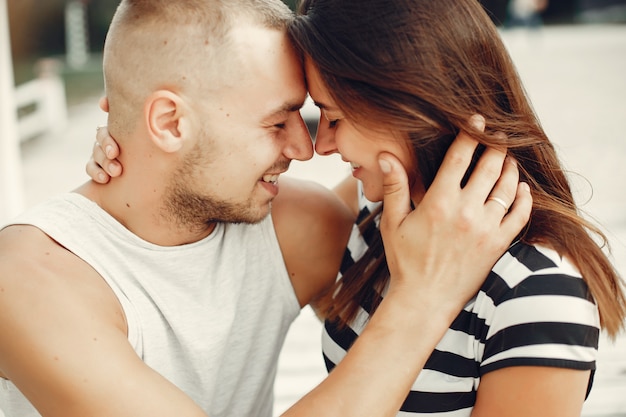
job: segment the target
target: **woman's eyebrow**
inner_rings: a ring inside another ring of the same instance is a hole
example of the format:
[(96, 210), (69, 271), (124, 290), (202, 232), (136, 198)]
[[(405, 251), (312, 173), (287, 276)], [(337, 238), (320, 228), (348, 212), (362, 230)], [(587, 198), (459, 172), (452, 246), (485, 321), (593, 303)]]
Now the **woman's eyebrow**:
[(337, 110), (337, 108), (317, 101), (314, 101), (314, 103), (319, 109), (331, 111), (333, 110)]

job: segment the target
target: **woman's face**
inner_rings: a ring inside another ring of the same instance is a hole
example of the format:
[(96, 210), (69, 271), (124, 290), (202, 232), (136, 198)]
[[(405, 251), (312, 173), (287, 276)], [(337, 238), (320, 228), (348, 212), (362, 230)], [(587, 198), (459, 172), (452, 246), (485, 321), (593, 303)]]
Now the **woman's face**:
[[(309, 94), (321, 112), (315, 143), (315, 151), (321, 155), (329, 155), (335, 153), (339, 153), (344, 161), (350, 163), (353, 176), (362, 182), (365, 195), (369, 201), (382, 201), (383, 197), (382, 174), (378, 161), (379, 155), (384, 152), (393, 154), (404, 166), (408, 173), (415, 172), (414, 156), (408, 142), (384, 127), (373, 131), (357, 124), (347, 118), (339, 108), (337, 108), (321, 78), (319, 72), (308, 57), (305, 61), (305, 68)], [(421, 190), (412, 190), (412, 195), (415, 203), (416, 192), (421, 196)], [(409, 178), (412, 184), (417, 183), (414, 178)]]

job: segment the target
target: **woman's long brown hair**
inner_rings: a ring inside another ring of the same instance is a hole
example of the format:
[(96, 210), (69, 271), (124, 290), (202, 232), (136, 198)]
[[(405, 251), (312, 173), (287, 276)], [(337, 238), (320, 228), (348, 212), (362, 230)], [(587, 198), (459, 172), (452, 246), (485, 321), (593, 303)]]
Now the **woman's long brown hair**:
[[(316, 64), (332, 98), (347, 117), (369, 128), (391, 127), (410, 140), (415, 153), (419, 175), (426, 188), (430, 185), (453, 138), (462, 130), (467, 131), (483, 145), (504, 148), (518, 161), (521, 179), (529, 183), (533, 197), (531, 220), (519, 238), (526, 243), (545, 243), (571, 258), (582, 274), (599, 307), (602, 327), (613, 337), (622, 328), (626, 314), (626, 299), (619, 275), (607, 257), (608, 243), (603, 233), (579, 213), (566, 176), (552, 144), (547, 137), (530, 104), (519, 77), (496, 28), (477, 0), (305, 0), (300, 5), (299, 15), (288, 31), (296, 47)], [(389, 278), (380, 232), (366, 254), (343, 276), (325, 303), (327, 318), (345, 324), (354, 318), (363, 302), (378, 304), (381, 299), (365, 300), (368, 286), (382, 291)], [(488, 124), (485, 133), (478, 131), (467, 122), (476, 113), (483, 115)], [(371, 215), (360, 227), (365, 228), (375, 219)]]

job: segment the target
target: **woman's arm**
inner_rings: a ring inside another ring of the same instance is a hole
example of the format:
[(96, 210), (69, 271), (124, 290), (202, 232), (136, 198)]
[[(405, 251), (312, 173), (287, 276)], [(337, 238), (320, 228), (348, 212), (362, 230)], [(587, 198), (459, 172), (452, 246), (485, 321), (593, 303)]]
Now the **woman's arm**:
[(581, 370), (535, 366), (518, 366), (505, 368), (488, 373), (482, 377), (477, 394), (477, 401), (472, 412), (472, 417), (526, 417), (531, 416), (554, 417), (580, 417), (590, 375), (590, 370)]

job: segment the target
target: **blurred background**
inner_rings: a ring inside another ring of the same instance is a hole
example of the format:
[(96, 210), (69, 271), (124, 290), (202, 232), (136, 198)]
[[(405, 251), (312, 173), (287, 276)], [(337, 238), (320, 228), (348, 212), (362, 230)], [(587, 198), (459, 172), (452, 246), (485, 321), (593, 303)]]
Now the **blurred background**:
[[(555, 144), (570, 175), (576, 197), (582, 208), (608, 235), (615, 264), (624, 276), (626, 271), (626, 136), (624, 129), (626, 112), (626, 0), (482, 0), (483, 5), (498, 26), (547, 133)], [(23, 209), (54, 194), (70, 190), (87, 179), (84, 170), (95, 136), (95, 126), (106, 123), (106, 118), (96, 105), (103, 92), (101, 53), (107, 28), (119, 1), (109, 0), (0, 0), (0, 223)], [(305, 309), (292, 327), (281, 356), (276, 387), (276, 416), (318, 383), (325, 375), (320, 352), (320, 325), (310, 309)], [(626, 417), (626, 335), (622, 334), (615, 342), (602, 338), (594, 390), (585, 405), (583, 417)], [(350, 171), (337, 156), (292, 163), (289, 175), (317, 181), (331, 188)], [(314, 107), (305, 106), (303, 114), (314, 134), (318, 113)], [(526, 7), (532, 3), (537, 8), (536, 13), (528, 13)], [(293, 9), (295, 1), (285, 1)]]
[[(102, 86), (100, 55), (108, 26), (118, 2), (109, 0), (2, 0), (7, 2), (12, 55), (16, 83), (20, 84), (36, 77), (39, 69), (37, 62), (44, 57), (58, 58), (62, 64), (59, 68), (66, 83), (68, 104), (72, 104), (86, 96), (100, 93)], [(550, 0), (540, 15), (546, 25), (596, 23), (626, 23), (626, 0)], [(503, 0), (483, 0), (482, 2), (497, 24), (503, 26), (511, 19), (508, 10), (511, 1)], [(285, 1), (290, 7), (294, 8), (295, 0)]]

